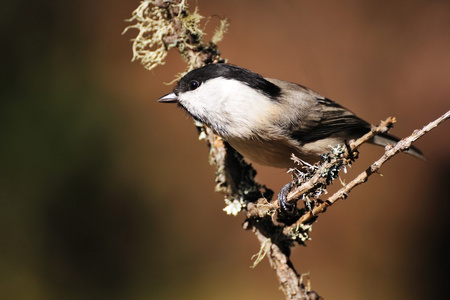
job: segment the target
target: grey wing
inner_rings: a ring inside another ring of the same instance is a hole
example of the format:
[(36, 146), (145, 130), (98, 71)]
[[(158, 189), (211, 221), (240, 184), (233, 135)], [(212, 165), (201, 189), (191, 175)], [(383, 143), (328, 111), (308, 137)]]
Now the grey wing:
[(345, 139), (350, 139), (361, 136), (370, 131), (371, 127), (369, 123), (359, 118), (351, 112), (330, 99), (316, 97), (316, 104), (310, 112), (314, 116), (313, 119), (316, 120), (314, 124), (308, 124), (311, 126), (303, 126), (306, 124), (297, 124), (297, 126), (293, 126), (291, 136), (300, 142), (304, 143), (308, 143), (323, 139), (333, 135), (337, 135), (342, 137)]

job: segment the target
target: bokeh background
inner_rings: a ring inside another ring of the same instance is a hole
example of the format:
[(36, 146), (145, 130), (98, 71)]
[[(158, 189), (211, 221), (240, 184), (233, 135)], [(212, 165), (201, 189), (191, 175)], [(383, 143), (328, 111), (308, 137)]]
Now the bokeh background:
[[(206, 144), (198, 140), (191, 119), (173, 105), (157, 104), (156, 99), (172, 89), (163, 82), (169, 82), (186, 66), (175, 51), (169, 55), (166, 65), (149, 72), (138, 63), (131, 63), (131, 42), (137, 31), (121, 34), (138, 2), (133, 0), (62, 1), (46, 0), (36, 1), (6, 0), (0, 9), (2, 67), (0, 125), (0, 299), (284, 299), (266, 259), (253, 270), (251, 256), (259, 251), (259, 245), (252, 233), (242, 230), (243, 216), (225, 216), (222, 196), (214, 193), (214, 169), (208, 165)], [(393, 134), (404, 137), (450, 109), (450, 2), (435, 0), (397, 0), (393, 1), (353, 0), (214, 1), (198, 0), (201, 15), (228, 17), (232, 25), (219, 47), (228, 61), (265, 75), (304, 84), (339, 102), (373, 123), (392, 115), (398, 118)], [(307, 247), (296, 247), (291, 257), (300, 273), (310, 272), (312, 288), (328, 299), (432, 299), (447, 295), (449, 265), (450, 123), (446, 123), (417, 142), (428, 158), (426, 163), (404, 155), (396, 157), (366, 183), (318, 219)], [(276, 190), (289, 180), (285, 171), (257, 166), (260, 181)], [(362, 149), (361, 158), (351, 171), (355, 175), (381, 154), (383, 149), (367, 146)], [(210, 34), (219, 21), (214, 17), (207, 27)]]

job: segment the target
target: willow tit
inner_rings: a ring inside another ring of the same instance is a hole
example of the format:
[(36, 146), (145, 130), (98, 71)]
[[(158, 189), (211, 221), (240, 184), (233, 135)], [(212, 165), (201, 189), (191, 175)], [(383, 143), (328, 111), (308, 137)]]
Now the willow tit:
[[(306, 87), (294, 83), (264, 77), (241, 67), (223, 63), (207, 65), (191, 71), (181, 78), (172, 92), (162, 97), (158, 101), (164, 103), (177, 103), (195, 119), (207, 125), (245, 157), (256, 163), (275, 167), (288, 168), (293, 166), (292, 154), (307, 162), (316, 162), (321, 154), (329, 152), (331, 148), (350, 140), (360, 137), (371, 130), (371, 125), (335, 102)], [(382, 134), (370, 139), (371, 143), (380, 145), (394, 144), (399, 140), (390, 134)], [(406, 152), (417, 157), (423, 157), (421, 151), (413, 147)]]

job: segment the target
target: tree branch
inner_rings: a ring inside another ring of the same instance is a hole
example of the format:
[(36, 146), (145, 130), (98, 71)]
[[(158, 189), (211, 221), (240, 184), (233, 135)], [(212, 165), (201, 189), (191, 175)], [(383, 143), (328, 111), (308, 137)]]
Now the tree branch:
[[(311, 210), (302, 215), (295, 224), (285, 228), (284, 233), (286, 234), (291, 230), (300, 224), (306, 224), (317, 217), (320, 214), (326, 211), (327, 207), (332, 205), (339, 200), (347, 198), (349, 193), (357, 186), (366, 182), (370, 176), (378, 171), (381, 167), (385, 163), (394, 156), (401, 152), (408, 150), (414, 142), (439, 125), (450, 118), (450, 111), (448, 111), (437, 119), (431, 122), (419, 130), (415, 130), (411, 135), (401, 140), (394, 146), (389, 145), (385, 148), (385, 154), (372, 164), (363, 172), (327, 199), (327, 200), (320, 203)], [(291, 200), (295, 199), (299, 199), (302, 194), (306, 193), (306, 189), (301, 186), (299, 188), (289, 194), (287, 198)], [(369, 133), (351, 144), (350, 148), (354, 149), (363, 143), (370, 134)], [(308, 185), (309, 189), (312, 189), (310, 182)], [(382, 126), (389, 120), (382, 122)], [(373, 133), (376, 129), (371, 131)]]

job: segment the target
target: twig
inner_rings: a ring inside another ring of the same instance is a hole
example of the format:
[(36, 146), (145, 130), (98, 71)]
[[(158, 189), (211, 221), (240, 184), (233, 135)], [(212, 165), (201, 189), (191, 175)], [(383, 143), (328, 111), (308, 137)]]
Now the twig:
[[(381, 167), (381, 166), (398, 153), (408, 150), (414, 142), (439, 125), (450, 118), (450, 111), (448, 111), (437, 119), (431, 122), (420, 130), (416, 130), (409, 136), (401, 140), (394, 146), (386, 146), (385, 152), (382, 157), (369, 166), (366, 170), (359, 174), (358, 176), (336, 192), (325, 201), (315, 206), (312, 210), (307, 212), (299, 218), (299, 219), (295, 224), (285, 228), (284, 232), (287, 233), (298, 224), (305, 224), (316, 218), (318, 214), (325, 212), (327, 208), (339, 200), (347, 198), (348, 194), (357, 186), (367, 181), (370, 176), (378, 171)], [(360, 145), (360, 141), (365, 137), (362, 137), (353, 144), (356, 145)]]
[(385, 121), (381, 122), (379, 126), (375, 127), (365, 135), (355, 141), (351, 142), (349, 146), (349, 150), (346, 157), (342, 158), (337, 157), (335, 160), (332, 160), (321, 165), (319, 170), (316, 171), (314, 176), (306, 182), (302, 183), (301, 185), (290, 192), (287, 197), (288, 202), (292, 202), (298, 200), (301, 196), (310, 191), (319, 184), (328, 185), (326, 181), (327, 177), (323, 176), (324, 171), (332, 168), (337, 162), (337, 160), (342, 159), (351, 158), (354, 152), (364, 143), (368, 141), (378, 133), (384, 133), (388, 131), (397, 120), (393, 117), (388, 117)]

